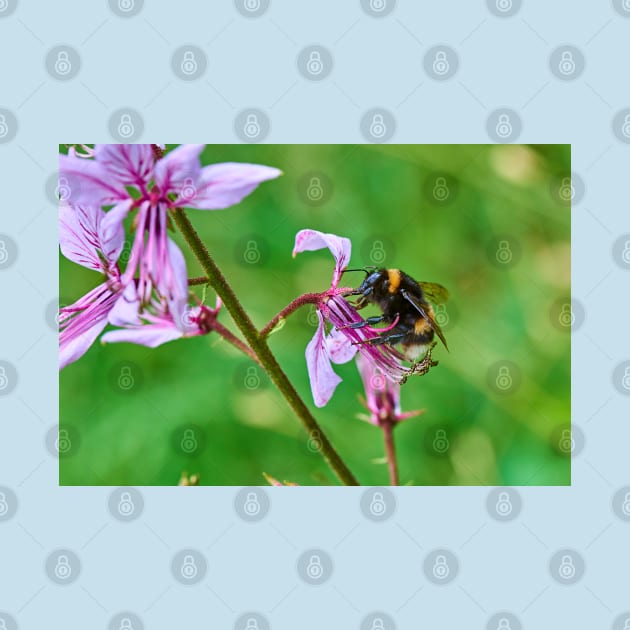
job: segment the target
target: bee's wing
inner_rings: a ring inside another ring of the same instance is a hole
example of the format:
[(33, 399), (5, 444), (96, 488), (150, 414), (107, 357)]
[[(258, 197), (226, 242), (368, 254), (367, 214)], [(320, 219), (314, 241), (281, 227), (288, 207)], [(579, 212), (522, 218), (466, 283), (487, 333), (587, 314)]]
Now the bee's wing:
[(438, 336), (448, 351), (448, 346), (440, 327), (435, 320), (432, 314), (428, 311), (423, 303), (415, 296), (404, 289), (401, 289), (401, 293), (406, 300), (412, 304), (415, 308), (429, 323), (429, 324)]
[(418, 284), (422, 290), (428, 301), (432, 302), (434, 304), (444, 304), (448, 300), (449, 294), (448, 290), (440, 284), (428, 282), (418, 282)]

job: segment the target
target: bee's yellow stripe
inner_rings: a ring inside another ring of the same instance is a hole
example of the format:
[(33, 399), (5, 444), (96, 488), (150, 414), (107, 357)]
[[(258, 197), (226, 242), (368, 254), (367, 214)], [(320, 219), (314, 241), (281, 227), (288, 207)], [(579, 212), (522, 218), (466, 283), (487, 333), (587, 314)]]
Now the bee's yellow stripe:
[(388, 273), (389, 287), (389, 292), (393, 294), (397, 291), (400, 285), (401, 281), (401, 275), (399, 269), (390, 269), (386, 272)]

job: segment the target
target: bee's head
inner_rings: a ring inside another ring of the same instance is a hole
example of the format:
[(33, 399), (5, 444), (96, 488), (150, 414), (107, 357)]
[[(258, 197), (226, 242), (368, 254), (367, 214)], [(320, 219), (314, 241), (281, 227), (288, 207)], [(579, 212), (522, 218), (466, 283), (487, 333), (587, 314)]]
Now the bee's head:
[(364, 279), (358, 288), (351, 292), (349, 295), (358, 295), (360, 296), (357, 302), (357, 307), (361, 308), (368, 303), (373, 292), (381, 287), (383, 283), (387, 281), (387, 272), (385, 269), (373, 267), (366, 267), (361, 269), (344, 270), (347, 271), (362, 271), (366, 274)]

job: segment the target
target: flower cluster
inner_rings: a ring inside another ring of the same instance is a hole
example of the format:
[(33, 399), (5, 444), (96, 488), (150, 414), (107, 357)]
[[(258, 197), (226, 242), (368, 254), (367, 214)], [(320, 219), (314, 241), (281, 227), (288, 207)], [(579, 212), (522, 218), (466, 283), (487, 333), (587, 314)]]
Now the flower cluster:
[[(238, 203), (261, 183), (280, 175), (280, 171), (271, 167), (253, 164), (225, 163), (202, 167), (199, 157), (205, 145), (182, 145), (160, 158), (162, 151), (150, 144), (97, 145), (92, 149), (85, 148), (79, 153), (72, 148), (59, 158), (59, 179), (64, 185), (64, 194), (60, 204), (60, 245), (63, 255), (72, 261), (102, 273), (105, 281), (73, 304), (60, 310), (60, 369), (81, 358), (108, 323), (118, 327), (102, 336), (102, 342), (131, 342), (153, 347), (177, 338), (205, 334), (211, 331), (221, 303), (212, 309), (202, 304), (189, 306), (188, 276), (183, 255), (176, 243), (168, 236), (169, 212), (182, 207), (209, 210), (223, 209)], [(134, 233), (129, 259), (123, 271), (119, 265), (124, 239), (123, 221), (131, 213), (135, 213), (133, 224)]]

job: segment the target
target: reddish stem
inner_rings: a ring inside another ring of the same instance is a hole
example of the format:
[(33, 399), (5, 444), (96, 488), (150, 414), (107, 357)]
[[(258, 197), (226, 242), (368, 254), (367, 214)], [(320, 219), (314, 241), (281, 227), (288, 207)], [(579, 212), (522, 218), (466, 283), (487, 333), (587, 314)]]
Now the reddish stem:
[(398, 486), (399, 484), (398, 468), (397, 463), (393, 432), (396, 423), (387, 419), (381, 424), (384, 434), (385, 450), (388, 464), (390, 479), (391, 486)]
[(308, 304), (318, 304), (323, 300), (326, 294), (324, 293), (307, 293), (298, 297), (285, 307), (260, 330), (260, 337), (263, 338), (267, 337), (276, 327), (282, 319), (284, 319), (301, 307)]

